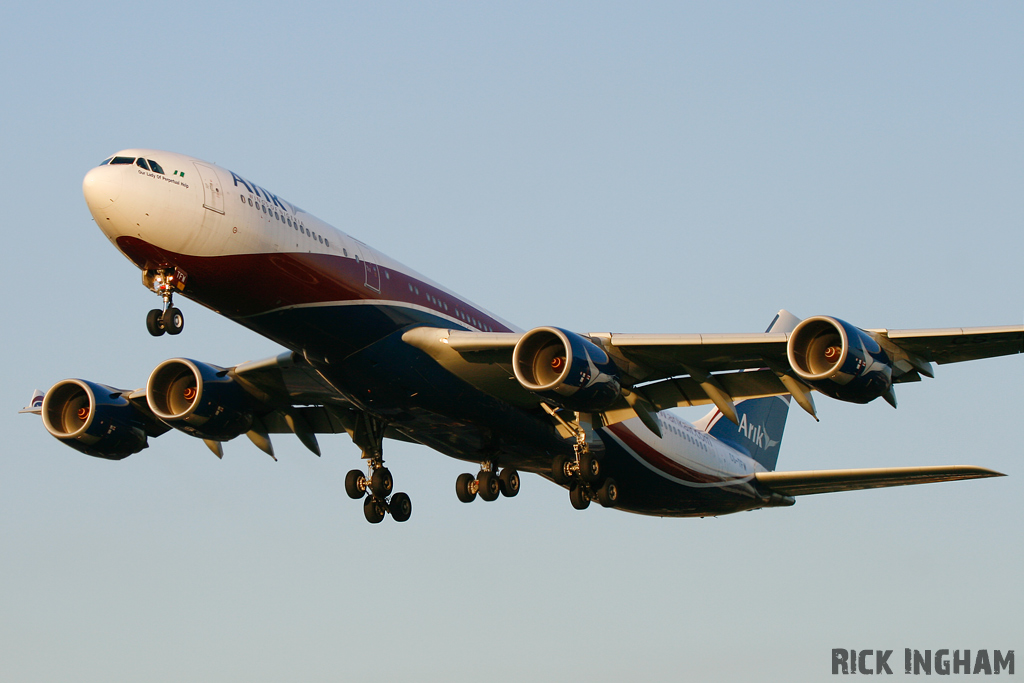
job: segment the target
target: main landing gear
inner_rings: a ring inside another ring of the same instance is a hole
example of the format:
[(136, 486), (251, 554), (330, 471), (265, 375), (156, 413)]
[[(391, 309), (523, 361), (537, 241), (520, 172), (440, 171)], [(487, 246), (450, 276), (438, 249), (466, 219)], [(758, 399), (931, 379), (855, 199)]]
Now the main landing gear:
[(515, 468), (508, 467), (501, 469), (499, 473), (492, 462), (483, 462), (480, 470), (475, 479), (472, 474), (466, 473), (459, 475), (456, 481), (456, 492), (458, 499), (464, 503), (471, 503), (478, 495), (483, 501), (494, 501), (501, 495), (508, 497), (513, 497), (517, 495), (520, 489), (520, 476)]
[(569, 497), (571, 505), (578, 510), (585, 510), (594, 499), (604, 507), (614, 507), (618, 500), (619, 490), (614, 479), (605, 476), (605, 466), (598, 454), (591, 451), (587, 442), (585, 432), (578, 419), (566, 425), (575, 431), (576, 441), (573, 454), (559, 454), (553, 459), (551, 475), (555, 483), (569, 487)]
[(163, 303), (162, 309), (151, 309), (146, 318), (146, 328), (152, 336), (160, 336), (165, 333), (176, 335), (182, 332), (184, 325), (184, 317), (182, 312), (177, 308), (173, 306), (173, 294), (175, 285), (179, 280), (183, 281), (183, 275), (176, 270), (157, 270), (144, 273), (144, 281), (151, 289), (162, 297)]
[(361, 413), (352, 436), (353, 440), (362, 450), (362, 457), (368, 461), (367, 475), (359, 470), (352, 470), (346, 475), (345, 488), (347, 495), (353, 499), (364, 499), (363, 507), (364, 515), (367, 521), (374, 524), (380, 523), (388, 513), (396, 522), (405, 522), (411, 517), (412, 505), (410, 497), (404, 492), (392, 493), (394, 485), (393, 477), (383, 463), (382, 447), (383, 437), (386, 426), (384, 422), (366, 413)]

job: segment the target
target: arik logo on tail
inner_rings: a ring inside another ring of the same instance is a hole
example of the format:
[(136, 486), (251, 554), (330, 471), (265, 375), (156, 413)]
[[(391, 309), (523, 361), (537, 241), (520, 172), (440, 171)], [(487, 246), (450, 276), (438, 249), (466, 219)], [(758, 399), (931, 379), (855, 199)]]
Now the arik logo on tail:
[(757, 447), (764, 449), (777, 447), (780, 441), (771, 439), (761, 424), (755, 425), (748, 422), (746, 413), (743, 413), (737, 430), (741, 433)]

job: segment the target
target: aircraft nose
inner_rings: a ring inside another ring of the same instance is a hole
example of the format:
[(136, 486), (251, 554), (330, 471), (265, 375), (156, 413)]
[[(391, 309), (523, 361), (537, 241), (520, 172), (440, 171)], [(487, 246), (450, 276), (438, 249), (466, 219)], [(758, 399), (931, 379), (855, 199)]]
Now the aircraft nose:
[(90, 209), (93, 213), (105, 211), (115, 202), (121, 191), (123, 183), (123, 173), (119, 167), (108, 166), (96, 167), (88, 172), (83, 181), (83, 194)]

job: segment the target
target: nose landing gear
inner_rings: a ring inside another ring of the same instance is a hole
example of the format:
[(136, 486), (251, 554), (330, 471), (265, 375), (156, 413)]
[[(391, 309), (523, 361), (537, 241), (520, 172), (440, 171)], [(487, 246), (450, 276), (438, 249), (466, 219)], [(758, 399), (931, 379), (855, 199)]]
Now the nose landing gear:
[(182, 312), (173, 305), (173, 294), (175, 286), (183, 284), (185, 274), (175, 268), (173, 271), (164, 270), (148, 271), (144, 273), (144, 283), (157, 294), (161, 295), (163, 302), (163, 309), (153, 309), (148, 312), (146, 319), (146, 328), (152, 336), (160, 336), (165, 333), (176, 335), (182, 332), (184, 325), (184, 317)]

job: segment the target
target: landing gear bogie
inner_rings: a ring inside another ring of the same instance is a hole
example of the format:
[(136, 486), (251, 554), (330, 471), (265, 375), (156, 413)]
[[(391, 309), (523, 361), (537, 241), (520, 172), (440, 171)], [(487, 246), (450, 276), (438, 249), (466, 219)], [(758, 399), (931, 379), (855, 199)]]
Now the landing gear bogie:
[(484, 462), (481, 470), (476, 477), (468, 473), (460, 474), (456, 481), (456, 495), (463, 504), (473, 502), (478, 496), (485, 501), (495, 501), (499, 496), (513, 497), (519, 493), (521, 483), (518, 471), (513, 467), (502, 468), (499, 473), (490, 462)]
[(383, 420), (368, 413), (361, 413), (352, 437), (354, 443), (362, 449), (362, 456), (367, 462), (367, 473), (356, 469), (347, 473), (345, 480), (345, 492), (352, 499), (364, 499), (363, 505), (364, 515), (369, 523), (378, 524), (389, 513), (396, 522), (405, 522), (411, 517), (412, 505), (410, 497), (404, 492), (393, 493), (394, 481), (392, 474), (383, 464), (383, 440), (387, 425)]

